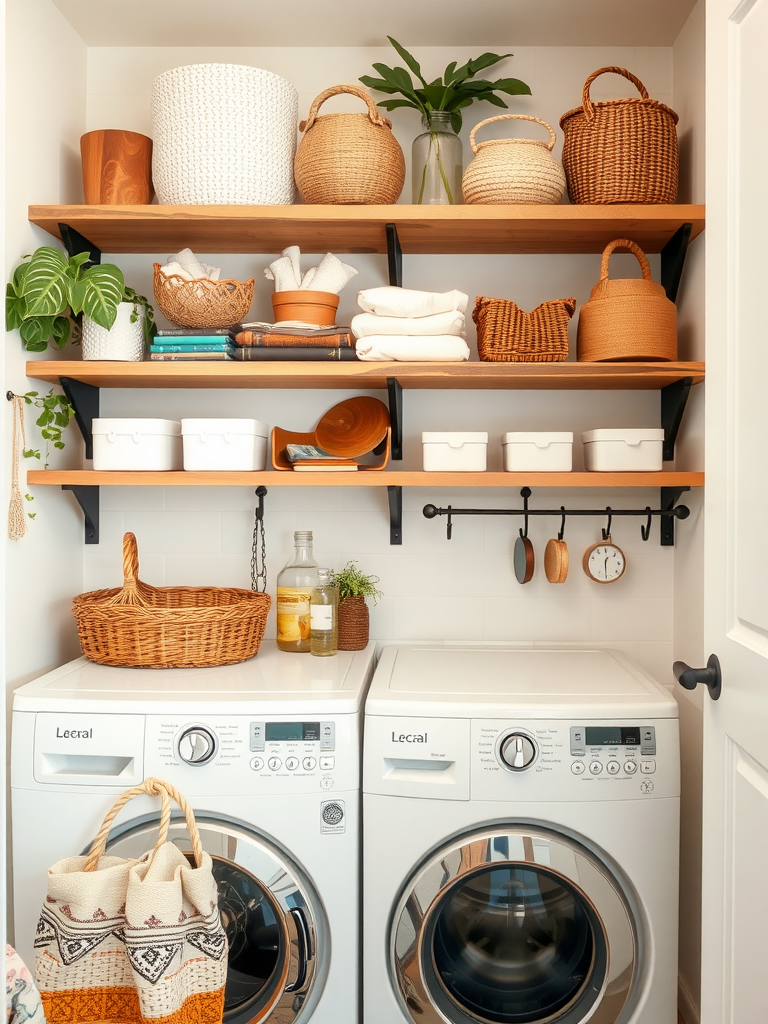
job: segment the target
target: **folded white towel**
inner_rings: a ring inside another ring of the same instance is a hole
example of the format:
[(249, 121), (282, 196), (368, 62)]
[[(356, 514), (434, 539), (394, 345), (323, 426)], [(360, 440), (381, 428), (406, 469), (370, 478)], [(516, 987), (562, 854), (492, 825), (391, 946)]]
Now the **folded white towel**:
[(379, 335), (359, 339), (356, 343), (356, 353), (362, 361), (413, 361), (448, 362), (469, 360), (470, 351), (466, 343), (462, 338), (448, 335), (436, 336), (405, 336)]
[(352, 277), (359, 273), (356, 269), (344, 263), (331, 253), (327, 253), (317, 267), (316, 272), (311, 281), (311, 290), (339, 294)]
[[(168, 264), (179, 264), (189, 276), (185, 279), (196, 279), (207, 278), (213, 280), (219, 280), (220, 274), (220, 268), (201, 263), (189, 248), (185, 248), (177, 254), (169, 256)], [(183, 274), (180, 276), (187, 276)]]
[(468, 295), (456, 290), (444, 293), (438, 293), (399, 288), (393, 285), (362, 290), (358, 294), (358, 303), (362, 310), (384, 316), (407, 317), (422, 317), (445, 312), (458, 311), (465, 312), (468, 302)]
[(465, 333), (465, 318), (463, 313), (455, 311), (421, 317), (391, 317), (381, 316), (371, 313), (361, 313), (352, 318), (350, 327), (356, 339), (372, 335), (417, 336), (452, 335), (463, 337)]

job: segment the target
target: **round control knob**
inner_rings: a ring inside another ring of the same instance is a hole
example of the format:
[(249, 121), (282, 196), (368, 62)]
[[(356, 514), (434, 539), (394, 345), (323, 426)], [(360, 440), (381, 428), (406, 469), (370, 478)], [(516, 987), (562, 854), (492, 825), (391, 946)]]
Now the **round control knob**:
[(528, 769), (535, 759), (537, 751), (533, 740), (528, 736), (522, 733), (512, 733), (503, 739), (499, 749), (499, 757), (502, 765), (514, 771), (522, 771)]
[(212, 759), (217, 750), (217, 741), (215, 733), (207, 727), (199, 725), (194, 725), (185, 728), (181, 733), (177, 742), (177, 751), (181, 760), (190, 765), (203, 765)]

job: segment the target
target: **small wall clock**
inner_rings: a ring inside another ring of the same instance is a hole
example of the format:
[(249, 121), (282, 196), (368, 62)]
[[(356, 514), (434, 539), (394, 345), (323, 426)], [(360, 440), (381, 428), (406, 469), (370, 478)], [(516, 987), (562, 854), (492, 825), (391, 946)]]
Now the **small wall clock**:
[(587, 576), (596, 583), (605, 584), (616, 582), (624, 574), (626, 567), (626, 558), (623, 551), (608, 536), (605, 540), (597, 543), (588, 548), (583, 557), (583, 569)]

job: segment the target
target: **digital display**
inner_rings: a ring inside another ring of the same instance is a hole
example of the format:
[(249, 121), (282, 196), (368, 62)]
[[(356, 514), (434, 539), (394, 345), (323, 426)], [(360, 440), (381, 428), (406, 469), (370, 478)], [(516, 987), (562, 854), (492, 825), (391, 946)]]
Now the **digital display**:
[(585, 730), (586, 736), (586, 745), (591, 746), (640, 746), (640, 729), (636, 727), (593, 727), (587, 726)]
[(318, 722), (312, 723), (299, 722), (281, 723), (272, 722), (265, 725), (265, 738), (267, 742), (296, 741), (316, 741), (320, 739), (320, 726)]

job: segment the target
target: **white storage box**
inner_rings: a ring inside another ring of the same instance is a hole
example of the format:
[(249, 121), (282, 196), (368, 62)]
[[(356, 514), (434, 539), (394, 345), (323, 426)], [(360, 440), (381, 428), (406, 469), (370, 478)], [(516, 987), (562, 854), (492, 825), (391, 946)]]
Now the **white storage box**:
[(502, 437), (502, 446), (505, 471), (568, 472), (572, 471), (573, 432), (507, 432)]
[(584, 448), (585, 469), (589, 471), (620, 472), (628, 471), (649, 472), (662, 471), (664, 430), (660, 428), (628, 429), (615, 429), (605, 428), (584, 432), (581, 436)]
[(182, 451), (181, 422), (172, 420), (151, 418), (94, 418), (93, 423), (93, 469), (97, 471), (166, 471), (182, 469)]
[(185, 470), (213, 471), (256, 471), (265, 469), (266, 461), (268, 426), (263, 422), (253, 419), (185, 419), (181, 420), (181, 431), (183, 439), (183, 458)]
[(488, 432), (423, 432), (422, 436), (423, 454), (423, 470), (428, 471), (461, 472), (481, 472), (486, 471)]

